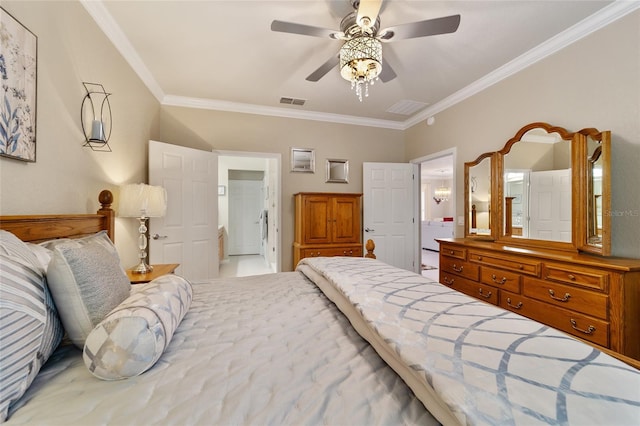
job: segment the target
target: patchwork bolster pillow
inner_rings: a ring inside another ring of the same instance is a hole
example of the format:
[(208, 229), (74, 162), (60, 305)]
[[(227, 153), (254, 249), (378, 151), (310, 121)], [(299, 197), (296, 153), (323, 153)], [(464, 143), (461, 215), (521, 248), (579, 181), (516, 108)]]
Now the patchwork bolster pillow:
[(167, 347), (176, 329), (191, 305), (192, 297), (192, 286), (187, 280), (177, 275), (170, 274), (155, 279), (131, 295), (106, 316), (91, 332), (86, 339), (83, 352), (83, 358), (86, 366), (93, 375), (104, 380), (118, 380), (140, 375), (154, 365)]

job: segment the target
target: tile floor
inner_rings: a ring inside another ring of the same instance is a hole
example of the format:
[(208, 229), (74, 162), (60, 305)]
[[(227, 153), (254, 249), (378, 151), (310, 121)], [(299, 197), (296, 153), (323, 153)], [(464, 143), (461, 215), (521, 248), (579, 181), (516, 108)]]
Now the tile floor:
[(422, 275), (433, 280), (437, 282), (439, 281), (439, 252), (435, 251), (428, 250), (422, 249), (422, 264), (434, 267), (433, 269), (422, 270)]
[[(229, 256), (227, 261), (220, 264), (220, 268), (219, 277), (225, 277), (259, 275), (273, 272), (262, 256), (258, 255), (244, 255), (242, 256)], [(439, 280), (439, 272), (438, 268), (439, 260), (439, 253), (434, 251), (422, 249), (422, 263), (436, 268), (434, 269), (422, 270), (422, 275), (437, 281)]]
[(221, 262), (219, 270), (219, 277), (234, 277), (266, 274), (273, 272), (263, 256), (257, 255), (242, 255), (240, 256), (229, 256), (227, 261)]

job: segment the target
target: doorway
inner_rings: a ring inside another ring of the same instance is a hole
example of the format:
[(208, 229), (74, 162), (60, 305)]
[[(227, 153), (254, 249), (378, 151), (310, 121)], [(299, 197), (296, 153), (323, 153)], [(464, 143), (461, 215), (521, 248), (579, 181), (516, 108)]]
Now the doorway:
[(456, 148), (446, 150), (410, 161), (420, 164), (420, 247), (422, 263), (421, 267), (423, 275), (438, 281), (438, 274), (439, 270), (438, 259), (439, 244), (434, 240), (438, 238), (455, 238), (456, 217), (456, 174), (455, 170), (456, 160)]
[(280, 204), (281, 170), (281, 155), (277, 153), (253, 153), (230, 151), (218, 151), (218, 224), (221, 241), (220, 276), (227, 277), (254, 275), (272, 272), (281, 271)]

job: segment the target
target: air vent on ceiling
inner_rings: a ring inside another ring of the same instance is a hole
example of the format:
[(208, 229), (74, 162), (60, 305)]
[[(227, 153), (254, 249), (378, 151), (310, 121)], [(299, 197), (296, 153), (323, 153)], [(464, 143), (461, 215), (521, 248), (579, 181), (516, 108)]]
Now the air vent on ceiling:
[(411, 115), (421, 109), (427, 106), (429, 104), (421, 102), (409, 100), (401, 100), (389, 108), (387, 112), (404, 115)]
[(303, 106), (307, 100), (294, 98), (286, 97), (281, 97), (280, 99), (280, 103), (283, 104), (288, 104), (290, 105)]

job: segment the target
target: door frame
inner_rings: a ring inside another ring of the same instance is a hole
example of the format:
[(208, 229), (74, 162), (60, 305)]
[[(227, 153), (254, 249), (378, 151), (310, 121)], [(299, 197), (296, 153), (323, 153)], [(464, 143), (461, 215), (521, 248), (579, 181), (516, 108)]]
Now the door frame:
[[(426, 162), (448, 156), (452, 156), (453, 167), (452, 178), (453, 198), (451, 199), (452, 205), (452, 211), (456, 213), (454, 231), (454, 235), (457, 235), (456, 229), (460, 225), (460, 221), (465, 219), (463, 216), (457, 215), (457, 201), (458, 197), (457, 182), (457, 147), (454, 147), (410, 160), (409, 162), (418, 164), (418, 174), (421, 175), (421, 163)], [(422, 250), (421, 231), (418, 234), (418, 241), (417, 250), (421, 257)], [(415, 197), (417, 197), (417, 201), (418, 209), (422, 202), (420, 189)], [(418, 213), (418, 219), (420, 216)]]
[(275, 209), (277, 213), (277, 220), (275, 224), (277, 234), (275, 239), (276, 259), (275, 272), (282, 272), (282, 266), (282, 209), (282, 153), (255, 152), (224, 150), (214, 150), (212, 151), (218, 154), (218, 162), (223, 156), (234, 157), (260, 158), (276, 160), (276, 186), (275, 191), (276, 197), (274, 210)]

